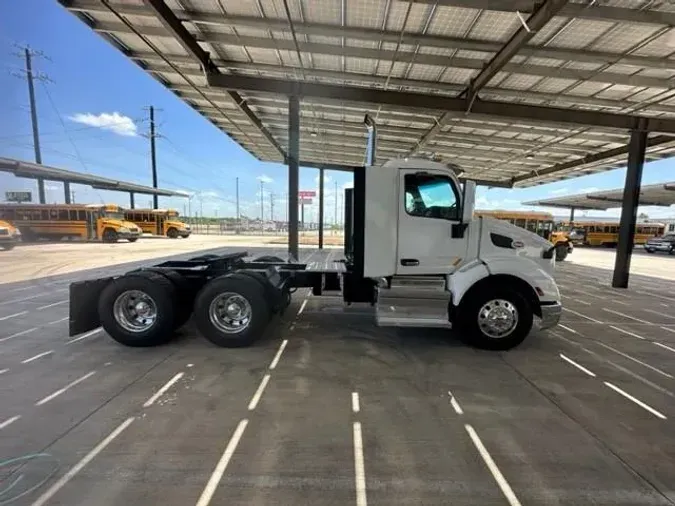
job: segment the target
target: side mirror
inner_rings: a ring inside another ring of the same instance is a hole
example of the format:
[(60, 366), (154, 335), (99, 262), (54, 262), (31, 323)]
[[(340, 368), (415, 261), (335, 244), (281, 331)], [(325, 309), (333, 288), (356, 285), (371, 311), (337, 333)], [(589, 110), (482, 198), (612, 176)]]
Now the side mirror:
[(467, 180), (464, 182), (463, 193), (462, 211), (461, 222), (466, 223), (470, 222), (473, 217), (475, 205), (476, 182), (474, 181)]

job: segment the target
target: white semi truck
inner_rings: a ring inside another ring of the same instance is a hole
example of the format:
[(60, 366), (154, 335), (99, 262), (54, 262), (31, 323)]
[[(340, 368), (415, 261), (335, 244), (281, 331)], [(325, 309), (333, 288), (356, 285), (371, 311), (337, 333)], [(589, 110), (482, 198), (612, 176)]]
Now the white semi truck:
[(147, 346), (163, 343), (192, 316), (199, 331), (218, 346), (233, 347), (250, 345), (262, 334), (273, 313), (281, 311), (291, 302), (291, 294), (297, 287), (311, 287), (317, 297), (325, 291), (341, 290), (345, 303), (371, 303), (378, 326), (454, 328), (465, 342), (486, 349), (509, 349), (521, 343), (537, 322), (540, 329), (556, 326), (562, 309), (559, 291), (553, 278), (555, 247), (540, 236), (496, 219), (473, 217), (475, 183), (468, 181), (460, 185), (455, 166), (417, 159), (390, 161), (383, 165), (356, 169), (353, 190), (347, 190), (345, 205), (346, 240), (344, 261), (333, 268), (317, 270), (303, 264), (268, 256), (245, 262), (246, 252), (221, 256), (207, 255), (184, 261), (171, 261), (120, 276), (73, 283), (70, 292), (70, 332), (73, 336), (101, 325), (116, 340), (129, 346)]

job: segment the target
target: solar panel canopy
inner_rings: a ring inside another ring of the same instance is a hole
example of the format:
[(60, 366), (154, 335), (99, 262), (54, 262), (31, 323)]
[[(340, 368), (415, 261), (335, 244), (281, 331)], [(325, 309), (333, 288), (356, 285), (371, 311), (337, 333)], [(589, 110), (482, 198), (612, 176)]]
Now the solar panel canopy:
[(347, 167), (363, 165), (367, 133), (362, 120), (367, 112), (377, 124), (377, 161), (417, 156), (455, 163), (463, 168), (464, 176), (497, 186), (531, 186), (625, 166), (631, 127), (650, 130), (646, 161), (673, 156), (675, 145), (675, 4), (667, 1), (617, 0), (594, 1), (460, 0), (113, 0), (59, 0), (61, 4), (257, 158), (266, 161), (285, 162), (288, 143), (288, 92), (296, 89), (300, 97), (300, 159), (303, 166)]
[[(621, 207), (623, 200), (623, 189), (614, 189), (573, 195), (569, 195), (547, 199), (543, 199), (535, 201), (523, 202), (523, 205), (541, 206), (565, 208), (585, 209), (590, 210), (605, 210), (613, 208)], [(646, 206), (663, 206), (667, 207), (675, 204), (675, 181), (663, 183), (647, 185), (643, 185), (640, 190), (639, 201), (639, 205)]]

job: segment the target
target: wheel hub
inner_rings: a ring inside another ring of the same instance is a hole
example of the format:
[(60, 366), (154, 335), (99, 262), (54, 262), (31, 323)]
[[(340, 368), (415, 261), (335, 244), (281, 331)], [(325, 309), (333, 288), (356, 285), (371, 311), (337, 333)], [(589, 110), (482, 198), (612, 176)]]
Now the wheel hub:
[(156, 322), (158, 314), (157, 305), (153, 298), (148, 294), (139, 290), (129, 290), (120, 294), (115, 301), (113, 305), (113, 314), (116, 321), (122, 328), (130, 332), (137, 333), (144, 332), (151, 328)]
[(238, 333), (246, 329), (250, 325), (252, 314), (252, 309), (248, 300), (243, 296), (237, 293), (231, 292), (225, 292), (214, 298), (209, 307), (209, 317), (212, 324), (221, 331), (229, 334)]
[(514, 331), (518, 323), (518, 312), (515, 306), (509, 301), (502, 299), (495, 299), (489, 301), (482, 306), (478, 314), (478, 324), (483, 333), (492, 338), (501, 338), (506, 337)]

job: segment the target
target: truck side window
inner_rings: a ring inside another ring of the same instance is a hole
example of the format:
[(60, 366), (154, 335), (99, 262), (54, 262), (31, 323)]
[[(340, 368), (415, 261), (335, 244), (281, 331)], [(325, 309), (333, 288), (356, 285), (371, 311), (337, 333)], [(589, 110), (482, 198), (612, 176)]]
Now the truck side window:
[(406, 174), (405, 179), (405, 208), (407, 213), (412, 216), (454, 220), (459, 220), (458, 195), (456, 189), (449, 178), (425, 174)]

